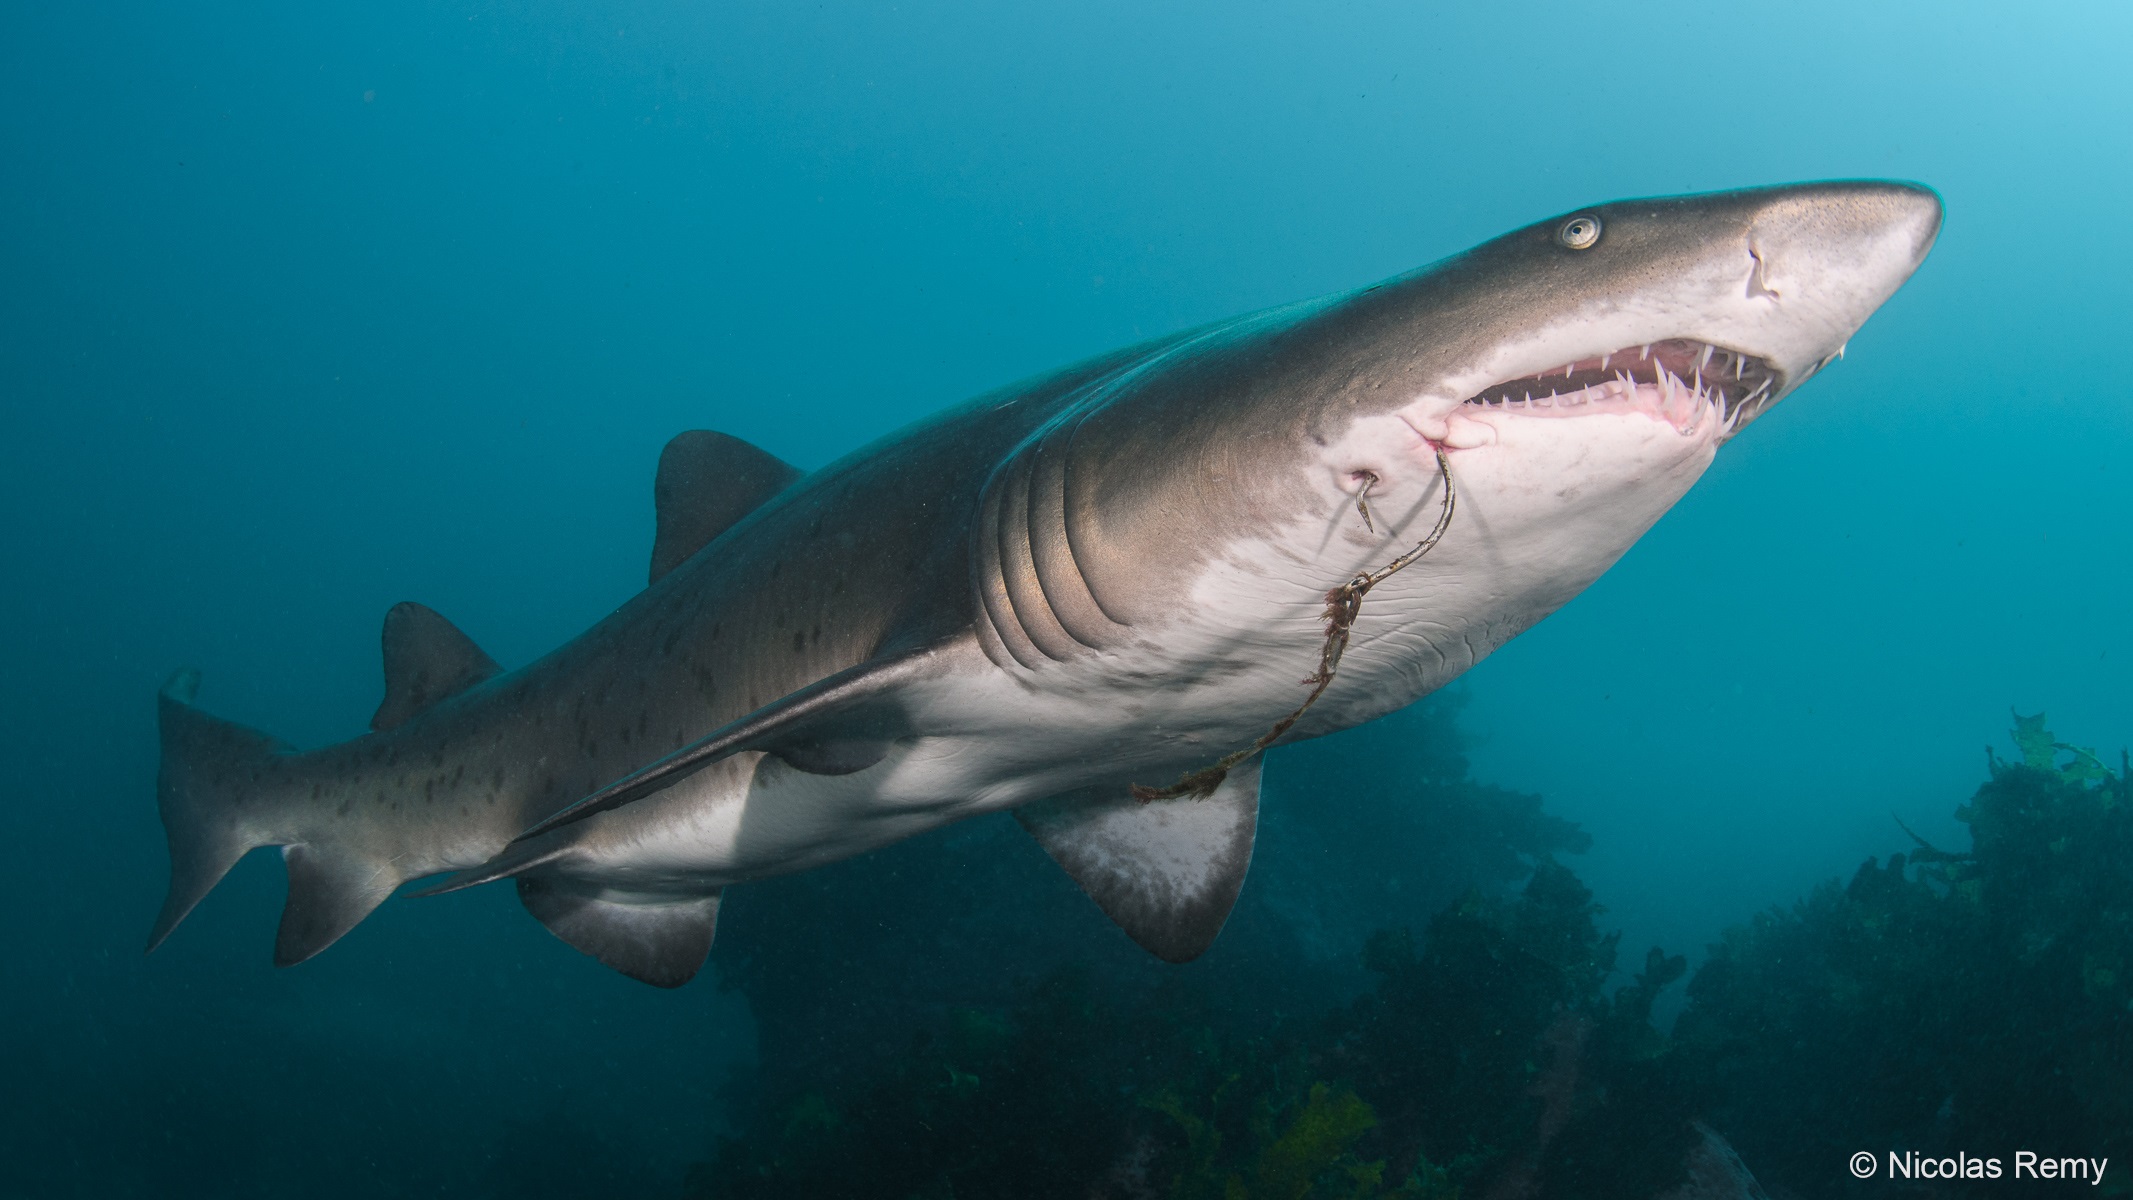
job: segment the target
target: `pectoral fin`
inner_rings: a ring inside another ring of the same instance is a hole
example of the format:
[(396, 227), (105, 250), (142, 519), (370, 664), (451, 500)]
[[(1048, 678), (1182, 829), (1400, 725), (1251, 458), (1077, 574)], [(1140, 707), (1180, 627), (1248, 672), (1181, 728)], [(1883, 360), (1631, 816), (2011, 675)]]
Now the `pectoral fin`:
[(712, 732), (696, 742), (580, 800), (526, 830), (516, 839), (519, 843), (654, 794), (705, 767), (744, 751), (764, 751), (787, 756), (799, 769), (821, 768), (818, 773), (839, 774), (859, 770), (876, 763), (899, 731), (901, 713), (892, 696), (897, 689), (937, 673), (941, 646), (875, 658), (821, 679)]
[(1261, 759), (1256, 757), (1232, 770), (1212, 796), (1139, 802), (1123, 786), (1079, 791), (1018, 808), (1017, 819), (1116, 924), (1139, 944), (1167, 962), (1180, 963), (1196, 958), (1210, 946), (1232, 910), (1249, 865), (1255, 837)]

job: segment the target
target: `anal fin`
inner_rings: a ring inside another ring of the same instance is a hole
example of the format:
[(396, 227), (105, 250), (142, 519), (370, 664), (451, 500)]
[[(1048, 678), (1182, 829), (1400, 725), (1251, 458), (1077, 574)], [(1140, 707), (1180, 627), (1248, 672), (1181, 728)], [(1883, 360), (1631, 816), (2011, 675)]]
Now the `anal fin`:
[(625, 900), (578, 890), (541, 872), (517, 877), (518, 894), (525, 909), (564, 942), (631, 978), (663, 988), (677, 988), (690, 981), (706, 961), (714, 937), (720, 894), (716, 888), (705, 895)]
[(1231, 912), (1249, 866), (1256, 830), (1261, 758), (1255, 757), (1233, 769), (1212, 796), (1140, 802), (1124, 786), (1086, 789), (1030, 804), (1016, 810), (1017, 820), (1128, 936), (1163, 960), (1179, 964), (1196, 958), (1211, 945)]
[(302, 843), (283, 846), (289, 889), (276, 940), (274, 960), (276, 966), (290, 966), (312, 957), (343, 936), (387, 898), (402, 880), (391, 869), (345, 851), (315, 848)]

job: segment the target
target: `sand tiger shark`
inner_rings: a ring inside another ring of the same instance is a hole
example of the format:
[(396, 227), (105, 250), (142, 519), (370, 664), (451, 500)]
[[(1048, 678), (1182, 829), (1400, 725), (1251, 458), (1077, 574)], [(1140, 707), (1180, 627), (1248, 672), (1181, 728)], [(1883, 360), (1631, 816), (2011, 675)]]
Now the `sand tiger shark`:
[(293, 965), (333, 944), (405, 882), (452, 873), (431, 892), (511, 878), (525, 907), (563, 941), (637, 980), (678, 987), (706, 961), (724, 887), (838, 860), (977, 814), (1007, 809), (1130, 937), (1165, 960), (1188, 961), (1211, 945), (1239, 892), (1252, 853), (1263, 751), (1370, 721), (1441, 687), (1584, 590), (1687, 492), (1724, 443), (1838, 356), (1857, 329), (1922, 263), (1942, 222), (1939, 199), (1919, 185), (1865, 180), (1608, 203), (1545, 220), (1387, 281), (1154, 340), (968, 401), (807, 475), (738, 439), (700, 430), (675, 437), (660, 457), (649, 586), (573, 641), (508, 673), (435, 611), (401, 603), (383, 624), (385, 696), (363, 737), (307, 753), (195, 707), (198, 673), (182, 671), (161, 691), (159, 802), (173, 867), (152, 950), (249, 849), (280, 846), (290, 883), (274, 960)]

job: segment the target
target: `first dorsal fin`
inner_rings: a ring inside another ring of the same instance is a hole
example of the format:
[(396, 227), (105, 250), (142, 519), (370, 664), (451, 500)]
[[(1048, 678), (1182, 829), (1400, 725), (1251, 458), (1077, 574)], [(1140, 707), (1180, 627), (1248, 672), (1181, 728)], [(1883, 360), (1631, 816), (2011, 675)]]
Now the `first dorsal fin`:
[(1231, 770), (1216, 791), (1207, 797), (1138, 801), (1126, 787), (1087, 789), (1017, 808), (1016, 818), (1115, 923), (1140, 945), (1169, 963), (1187, 962), (1204, 952), (1222, 928), (1242, 887), (1255, 841), (1261, 758), (1255, 757)]
[(402, 602), (387, 612), (382, 637), (386, 696), (370, 722), (374, 732), (398, 727), (429, 706), (498, 675), (501, 668), (468, 637), (435, 611), (414, 602)]
[(650, 582), (658, 580), (756, 508), (800, 477), (801, 471), (745, 441), (712, 431), (694, 430), (676, 435), (662, 451), (654, 484), (657, 528), (650, 569)]

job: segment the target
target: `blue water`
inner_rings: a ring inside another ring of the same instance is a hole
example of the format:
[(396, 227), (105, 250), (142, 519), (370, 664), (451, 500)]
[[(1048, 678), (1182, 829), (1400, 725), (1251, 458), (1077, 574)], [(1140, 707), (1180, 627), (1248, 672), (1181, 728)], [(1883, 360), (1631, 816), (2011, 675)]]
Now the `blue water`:
[(728, 1119), (724, 1083), (756, 1053), (748, 1002), (707, 978), (675, 994), (639, 987), (561, 948), (500, 889), (386, 907), (320, 959), (283, 973), (267, 965), (282, 883), (271, 855), (249, 858), (153, 959), (139, 953), (166, 878), (154, 800), (154, 688), (177, 666), (203, 666), (210, 709), (310, 747), (358, 733), (377, 699), (377, 620), (410, 597), (445, 612), (509, 667), (571, 636), (641, 587), (650, 534), (649, 471), (666, 436), (713, 426), (811, 468), (956, 399), (1149, 335), (1394, 274), (1530, 220), (1600, 199), (1839, 176), (1916, 178), (1941, 191), (1949, 213), (1936, 253), (1828, 371), (1729, 447), (1703, 483), (1598, 586), (1470, 675), (1464, 712), (1476, 778), (1533, 793), (1592, 836), (1575, 865), (1629, 945), (1694, 951), (1725, 926), (1908, 842), (1891, 818), (1944, 842), (2013, 706), (2087, 745), (2133, 737), (2126, 603), (2133, 417), (2121, 380), (2133, 261), (2125, 7), (1889, 4), (1165, 4), (371, 3), (14, 5), (0, 13), (0, 530), (7, 798), (0, 806), (0, 1171), (6, 1195), (396, 1195), (669, 1194)]

